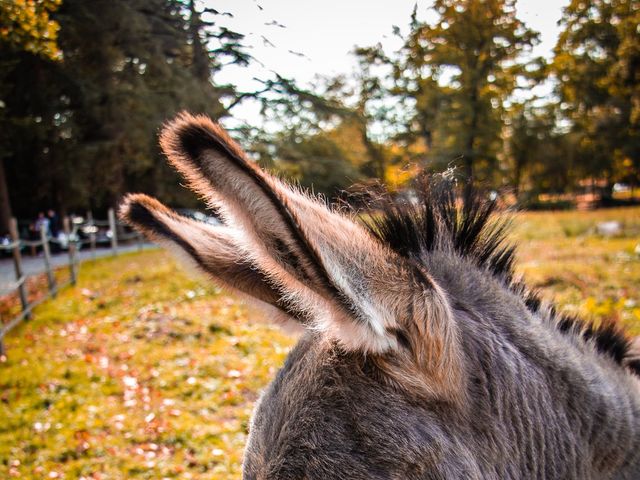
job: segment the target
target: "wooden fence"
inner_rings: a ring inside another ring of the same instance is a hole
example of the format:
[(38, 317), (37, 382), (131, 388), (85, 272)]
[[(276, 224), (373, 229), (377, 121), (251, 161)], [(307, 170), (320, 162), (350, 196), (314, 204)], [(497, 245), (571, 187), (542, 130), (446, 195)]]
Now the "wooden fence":
[[(88, 214), (86, 220), (78, 224), (68, 217), (63, 218), (63, 239), (50, 237), (44, 225), (40, 231), (40, 240), (25, 240), (20, 238), (17, 221), (14, 217), (10, 224), (10, 243), (0, 246), (0, 250), (11, 251), (15, 273), (15, 280), (10, 286), (10, 290), (17, 292), (20, 301), (21, 309), (20, 313), (4, 323), (0, 323), (0, 355), (5, 355), (4, 338), (7, 333), (23, 321), (31, 318), (33, 309), (47, 299), (55, 296), (59, 290), (67, 286), (76, 284), (80, 262), (78, 251), (83, 245), (89, 245), (92, 260), (96, 259), (97, 234), (102, 226), (107, 228), (109, 242), (112, 256), (117, 256), (119, 241), (136, 240), (140, 251), (143, 245), (143, 237), (136, 232), (125, 233), (123, 225), (117, 221), (114, 210), (110, 208), (107, 220), (94, 220), (92, 214)], [(34, 249), (42, 248), (42, 256), (44, 271), (31, 276), (46, 274), (48, 288), (46, 294), (35, 300), (29, 301), (26, 282), (29, 276), (24, 273), (22, 251), (25, 247)], [(50, 247), (53, 243), (68, 251), (68, 259), (66, 264), (61, 267), (69, 269), (69, 278), (66, 282), (58, 284), (55, 277)], [(80, 229), (86, 230), (87, 234), (85, 239), (80, 238)]]

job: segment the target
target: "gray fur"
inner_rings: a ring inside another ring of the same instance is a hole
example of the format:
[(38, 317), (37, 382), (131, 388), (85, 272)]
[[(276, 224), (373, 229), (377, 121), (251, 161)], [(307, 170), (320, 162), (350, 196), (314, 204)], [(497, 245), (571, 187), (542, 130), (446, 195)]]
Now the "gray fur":
[(325, 342), (315, 333), (306, 333), (256, 407), (245, 455), (244, 478), (248, 480), (295, 479), (478, 479), (532, 478), (559, 479), (640, 479), (640, 402), (638, 378), (609, 358), (599, 354), (590, 345), (560, 334), (547, 319), (528, 311), (521, 298), (467, 260), (447, 252), (432, 252), (422, 261), (450, 297), (461, 336), (466, 376), (464, 402), (459, 405), (442, 401), (420, 399), (385, 382), (371, 358), (358, 353), (344, 353), (335, 343)]

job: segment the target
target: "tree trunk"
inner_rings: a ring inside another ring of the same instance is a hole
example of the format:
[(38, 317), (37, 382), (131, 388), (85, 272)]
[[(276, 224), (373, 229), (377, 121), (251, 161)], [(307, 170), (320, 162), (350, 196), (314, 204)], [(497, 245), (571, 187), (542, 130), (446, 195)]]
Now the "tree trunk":
[(201, 32), (202, 24), (199, 13), (195, 7), (195, 0), (190, 0), (189, 5), (190, 16), (189, 21), (189, 30), (192, 43), (192, 66), (195, 77), (203, 81), (209, 81), (210, 75), (210, 69), (208, 53), (200, 34)]
[(383, 153), (380, 150), (376, 144), (369, 139), (366, 124), (363, 124), (360, 129), (361, 137), (363, 143), (371, 160), (373, 166), (374, 174), (380, 181), (384, 182), (385, 178), (385, 162)]
[(475, 146), (475, 142), (477, 137), (478, 119), (478, 108), (477, 103), (479, 94), (475, 85), (474, 85), (470, 96), (471, 112), (471, 118), (466, 146), (466, 151), (464, 157), (465, 190), (467, 196), (473, 191), (474, 175), (474, 168), (473, 168), (476, 155)]
[[(474, 171), (473, 167), (475, 155), (474, 145), (476, 136), (475, 133), (475, 125), (469, 133), (469, 135), (466, 147), (466, 153), (463, 158), (464, 178), (464, 193), (466, 198), (470, 197), (473, 191), (474, 175)], [(474, 111), (472, 122), (476, 123), (476, 115)]]
[(5, 236), (9, 231), (9, 226), (12, 215), (8, 189), (5, 172), (4, 164), (4, 160), (0, 159), (0, 234)]
[(520, 191), (520, 187), (522, 179), (522, 169), (523, 171), (522, 165), (520, 161), (516, 160), (514, 170), (513, 188), (513, 192), (517, 200), (519, 199)]

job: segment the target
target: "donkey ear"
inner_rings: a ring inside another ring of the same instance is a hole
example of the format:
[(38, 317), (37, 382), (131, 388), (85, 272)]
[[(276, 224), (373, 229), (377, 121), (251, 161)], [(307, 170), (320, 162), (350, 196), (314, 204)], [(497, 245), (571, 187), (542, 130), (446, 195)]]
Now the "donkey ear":
[[(372, 237), (370, 233), (347, 217), (293, 189), (258, 168), (226, 134), (222, 129), (207, 118), (183, 114), (162, 132), (161, 144), (170, 161), (188, 180), (192, 188), (209, 200), (223, 215), (226, 222), (247, 234), (246, 250), (252, 252), (252, 259), (282, 286), (301, 307), (316, 313), (314, 320), (317, 326), (327, 331), (347, 349), (379, 353), (395, 350), (402, 344), (414, 343), (429, 356), (430, 368), (440, 368), (452, 362), (454, 333), (447, 300), (434, 281), (425, 273), (408, 264)], [(417, 311), (421, 317), (419, 325), (415, 322)]]
[(225, 226), (216, 226), (196, 221), (177, 214), (156, 200), (143, 194), (133, 194), (125, 196), (119, 211), (119, 217), (150, 238), (174, 251), (182, 260), (211, 277), (218, 284), (247, 298), (259, 307), (268, 310), (272, 319), (289, 329), (296, 330), (307, 320), (304, 314), (285, 301), (263, 272), (248, 260), (234, 239), (237, 233)]

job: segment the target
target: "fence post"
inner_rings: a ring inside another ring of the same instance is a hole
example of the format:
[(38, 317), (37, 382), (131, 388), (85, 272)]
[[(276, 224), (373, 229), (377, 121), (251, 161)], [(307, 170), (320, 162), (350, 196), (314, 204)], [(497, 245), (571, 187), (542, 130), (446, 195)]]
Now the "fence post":
[(45, 225), (43, 223), (40, 230), (40, 236), (42, 243), (44, 264), (48, 282), (49, 292), (54, 298), (56, 294), (56, 283), (54, 273), (52, 269), (50, 252), (49, 241)]
[(109, 227), (112, 234), (111, 238), (111, 242), (112, 252), (113, 256), (117, 256), (118, 243), (117, 236), (117, 226), (116, 222), (114, 209), (110, 208), (108, 211), (108, 215)]
[(70, 220), (68, 216), (65, 216), (63, 220), (63, 226), (65, 234), (67, 239), (67, 243), (69, 256), (69, 261), (70, 281), (71, 285), (75, 285), (77, 280), (76, 276), (75, 255), (75, 250), (76, 246), (74, 242), (71, 237), (72, 232), (70, 224)]
[(89, 236), (90, 244), (91, 258), (94, 262), (96, 258), (96, 232), (94, 231), (95, 227), (92, 211), (88, 211), (87, 214), (88, 223), (90, 227), (90, 232)]
[[(18, 291), (22, 309), (24, 312), (28, 311), (28, 300), (25, 282), (26, 281), (23, 277), (22, 261), (20, 249), (21, 248), (20, 239), (18, 232), (17, 220), (15, 218), (11, 218), (9, 228), (10, 226), (10, 233), (11, 239), (14, 244), (13, 251), (13, 256), (16, 279), (18, 283)], [(25, 319), (31, 319), (31, 314), (30, 312), (25, 315)]]

